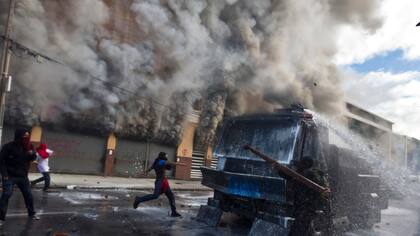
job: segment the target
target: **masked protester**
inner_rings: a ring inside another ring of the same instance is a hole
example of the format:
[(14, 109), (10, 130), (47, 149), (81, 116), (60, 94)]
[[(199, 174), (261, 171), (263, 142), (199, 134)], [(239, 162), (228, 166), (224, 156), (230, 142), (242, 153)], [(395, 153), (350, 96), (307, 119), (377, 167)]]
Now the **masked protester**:
[(2, 186), (3, 190), (0, 201), (0, 224), (4, 223), (7, 211), (9, 198), (12, 196), (14, 186), (17, 185), (23, 196), (29, 217), (36, 220), (40, 219), (36, 215), (34, 209), (30, 183), (28, 177), (28, 172), (30, 165), (30, 163), (36, 159), (35, 151), (30, 142), (30, 135), (28, 130), (24, 129), (16, 129), (15, 134), (14, 141), (8, 143), (3, 146), (0, 152), (0, 169), (2, 177)]
[(153, 200), (159, 198), (160, 195), (164, 193), (167, 197), (169, 201), (172, 213), (171, 214), (172, 217), (180, 217), (181, 215), (176, 211), (175, 198), (173, 193), (169, 185), (169, 183), (165, 175), (166, 170), (170, 170), (173, 166), (178, 165), (184, 165), (182, 164), (169, 162), (167, 159), (167, 156), (165, 152), (160, 152), (158, 156), (153, 163), (150, 168), (146, 170), (146, 174), (152, 170), (154, 170), (156, 174), (155, 187), (153, 194), (148, 195), (141, 197), (136, 196), (133, 206), (135, 210), (140, 203), (147, 201)]
[[(319, 193), (301, 184), (297, 184), (295, 191), (294, 202), (294, 209), (293, 216), (295, 220), (291, 229), (290, 236), (298, 236), (315, 235), (315, 231), (314, 226), (312, 223), (316, 216), (316, 211), (319, 210), (327, 211), (329, 204), (328, 200)], [(297, 172), (314, 182), (324, 187), (329, 187), (328, 181), (324, 173), (320, 170), (314, 165), (314, 161), (309, 157), (304, 157), (299, 163), (297, 167)]]
[(41, 143), (39, 147), (37, 148), (36, 153), (37, 157), (36, 161), (38, 165), (37, 165), (39, 172), (44, 176), (33, 181), (31, 181), (31, 185), (33, 186), (40, 182), (44, 181), (44, 186), (43, 190), (45, 193), (48, 189), (50, 185), (50, 179), (49, 170), (50, 170), (48, 162), (49, 159), (53, 153), (53, 151), (47, 148), (47, 144)]

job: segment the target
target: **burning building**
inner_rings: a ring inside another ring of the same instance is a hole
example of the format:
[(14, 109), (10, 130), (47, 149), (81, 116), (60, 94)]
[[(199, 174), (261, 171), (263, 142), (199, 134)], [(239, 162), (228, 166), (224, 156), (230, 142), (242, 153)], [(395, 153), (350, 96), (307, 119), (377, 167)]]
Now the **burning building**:
[[(212, 143), (218, 123), (227, 116), (266, 111), (299, 103), (311, 109), (328, 114), (344, 113), (345, 109), (340, 83), (343, 73), (334, 63), (336, 34), (341, 25), (354, 24), (372, 31), (380, 26), (382, 20), (374, 13), (379, 1), (347, 0), (342, 1), (320, 0), (278, 0), (245, 1), (227, 0), (214, 1), (206, 0), (94, 0), (90, 1), (42, 0), (23, 0), (17, 2), (13, 24), (13, 39), (60, 62), (56, 63), (35, 61), (23, 51), (15, 49), (12, 61), (12, 72), (16, 80), (7, 102), (6, 121), (10, 126), (23, 125), (43, 127), (42, 138), (52, 143), (62, 139), (75, 143), (73, 149), (89, 144), (90, 152), (74, 155), (88, 161), (92, 167), (85, 173), (96, 173), (103, 168), (93, 163), (114, 163), (101, 160), (107, 155), (116, 158), (114, 170), (127, 174), (127, 168), (146, 165), (157, 149), (169, 150), (172, 157), (195, 156), (207, 156), (208, 146)], [(188, 146), (181, 137), (192, 136), (198, 150), (193, 152), (178, 148)], [(7, 0), (0, 3), (0, 30), (3, 30)], [(200, 115), (192, 127), (189, 116), (195, 110), (200, 110)], [(70, 166), (63, 161), (63, 171)], [(139, 175), (134, 168), (131, 175)]]

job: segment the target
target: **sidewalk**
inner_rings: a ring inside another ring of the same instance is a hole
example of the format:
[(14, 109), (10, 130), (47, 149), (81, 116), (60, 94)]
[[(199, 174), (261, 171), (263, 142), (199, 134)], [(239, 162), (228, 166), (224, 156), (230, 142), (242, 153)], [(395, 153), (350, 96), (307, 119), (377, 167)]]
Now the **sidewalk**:
[[(118, 189), (141, 190), (154, 190), (154, 179), (138, 178), (107, 177), (100, 176), (84, 175), (62, 174), (57, 174), (51, 173), (51, 188), (84, 189)], [(213, 190), (202, 185), (200, 181), (191, 181), (175, 180), (171, 179), (169, 180), (171, 188), (175, 191), (211, 191)], [(38, 173), (29, 173), (29, 179), (33, 180), (42, 176)], [(36, 186), (42, 187), (44, 183), (40, 183)]]

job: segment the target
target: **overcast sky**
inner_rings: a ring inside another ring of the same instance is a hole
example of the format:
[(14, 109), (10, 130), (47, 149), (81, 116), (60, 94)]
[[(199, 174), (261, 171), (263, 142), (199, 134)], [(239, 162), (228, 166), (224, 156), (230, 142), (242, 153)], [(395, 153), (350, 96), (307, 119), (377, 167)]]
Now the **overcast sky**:
[(348, 100), (395, 123), (393, 128), (396, 132), (420, 139), (420, 27), (414, 27), (420, 20), (420, 0), (384, 0), (382, 6), (378, 9), (384, 20), (382, 27), (373, 33), (349, 26), (344, 26), (340, 32), (338, 43), (339, 51), (335, 61), (348, 72), (349, 77), (343, 84)]

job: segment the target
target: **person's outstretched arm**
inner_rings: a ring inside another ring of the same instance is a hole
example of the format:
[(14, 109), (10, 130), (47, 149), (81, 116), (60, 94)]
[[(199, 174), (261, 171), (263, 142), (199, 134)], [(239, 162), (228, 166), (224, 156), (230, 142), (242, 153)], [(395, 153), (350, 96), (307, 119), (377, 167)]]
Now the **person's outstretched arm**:
[(149, 171), (150, 172), (152, 169), (153, 171), (154, 162), (149, 168), (144, 171), (144, 175), (147, 175)]
[(168, 166), (178, 166), (176, 165), (182, 166), (186, 166), (186, 164), (185, 163), (173, 162), (166, 161), (165, 165), (166, 164)]
[(46, 151), (49, 155), (49, 157), (53, 156), (54, 152), (53, 150), (49, 149), (46, 150)]

